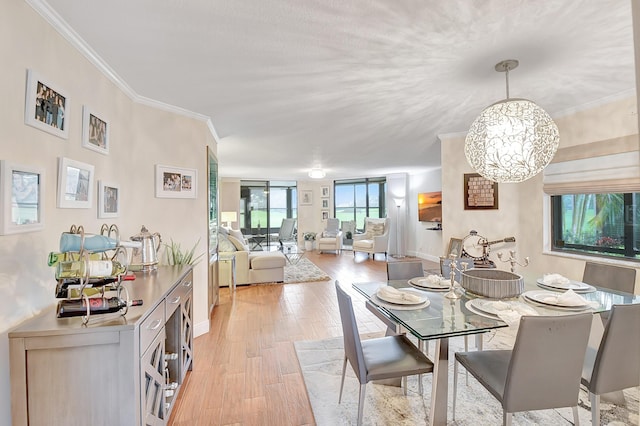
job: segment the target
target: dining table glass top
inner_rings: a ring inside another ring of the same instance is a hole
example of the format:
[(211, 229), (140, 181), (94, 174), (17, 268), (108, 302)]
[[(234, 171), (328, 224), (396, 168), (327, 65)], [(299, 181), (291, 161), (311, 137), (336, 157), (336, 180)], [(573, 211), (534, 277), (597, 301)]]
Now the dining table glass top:
[[(418, 290), (410, 285), (406, 279), (386, 281), (354, 283), (353, 287), (381, 312), (393, 321), (397, 323), (419, 339), (426, 340), (463, 335), (482, 333), (495, 329), (509, 326), (506, 322), (496, 316), (474, 309), (473, 299), (482, 299), (495, 302), (495, 299), (487, 299), (462, 290), (460, 299), (444, 298), (445, 292), (420, 289), (418, 293), (428, 297), (428, 305), (414, 309), (410, 306), (387, 303), (375, 296), (379, 289), (386, 286), (391, 286), (397, 289), (412, 288), (414, 293)], [(535, 310), (540, 315), (565, 315), (580, 312), (590, 311), (594, 313), (609, 311), (614, 304), (625, 304), (640, 303), (640, 296), (597, 287), (594, 291), (579, 294), (590, 304), (584, 308), (564, 308), (537, 303), (524, 296), (529, 291), (544, 291), (536, 282), (525, 281), (524, 293), (517, 298), (503, 300), (507, 302), (520, 302)]]

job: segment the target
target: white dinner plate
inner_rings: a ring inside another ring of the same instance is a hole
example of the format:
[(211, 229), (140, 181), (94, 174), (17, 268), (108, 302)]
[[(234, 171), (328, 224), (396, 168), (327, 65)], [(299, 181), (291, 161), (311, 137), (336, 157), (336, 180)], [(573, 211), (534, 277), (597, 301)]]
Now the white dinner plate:
[(441, 291), (445, 291), (449, 289), (450, 285), (449, 283), (443, 284), (444, 280), (440, 280), (439, 284), (434, 284), (428, 281), (426, 277), (416, 277), (409, 280), (408, 279), (408, 283), (414, 286), (421, 288)]
[(378, 292), (374, 295), (381, 300), (388, 303), (400, 305), (418, 305), (424, 303), (427, 299), (427, 297), (418, 291), (411, 288), (403, 288), (398, 291), (410, 293), (419, 297), (420, 299), (419, 301), (401, 300), (394, 298), (390, 298), (386, 297)]
[[(512, 310), (510, 303), (501, 301), (480, 299), (471, 299), (471, 305), (478, 310), (492, 315), (497, 316), (501, 310)], [(499, 309), (501, 305), (506, 309)]]
[(595, 291), (594, 287), (582, 282), (570, 280), (570, 282), (565, 284), (561, 283), (545, 283), (543, 277), (536, 280), (538, 284), (545, 287), (550, 288), (561, 290), (565, 290), (565, 291), (570, 289), (576, 292), (586, 292)]
[(554, 298), (557, 299), (559, 293), (554, 291), (546, 290), (532, 290), (524, 293), (522, 295), (524, 298), (544, 305), (558, 307), (568, 309), (575, 309), (579, 310), (589, 308), (590, 306), (589, 302), (585, 301), (585, 303), (581, 305), (573, 305), (558, 303), (557, 301), (553, 302)]

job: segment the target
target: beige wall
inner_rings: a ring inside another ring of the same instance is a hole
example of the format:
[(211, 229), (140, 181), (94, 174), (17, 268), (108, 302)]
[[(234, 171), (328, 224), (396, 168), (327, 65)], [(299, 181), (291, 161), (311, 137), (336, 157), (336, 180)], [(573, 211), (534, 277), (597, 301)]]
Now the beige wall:
[[(0, 237), (0, 383), (0, 424), (10, 424), (10, 408), (7, 342), (7, 330), (55, 303), (53, 269), (47, 266), (47, 253), (57, 250), (60, 233), (69, 229), (72, 224), (83, 225), (88, 232), (98, 232), (102, 223), (116, 223), (124, 240), (137, 233), (143, 224), (153, 232), (159, 232), (166, 242), (171, 238), (185, 247), (192, 247), (200, 238), (199, 252), (207, 251), (207, 206), (206, 145), (217, 151), (216, 142), (205, 121), (168, 112), (134, 102), (89, 62), (22, 0), (5, 0), (0, 18), (0, 55), (3, 59), (0, 89), (3, 100), (0, 104), (0, 159), (44, 169), (44, 230)], [(57, 171), (59, 156), (95, 165), (95, 178), (119, 184), (121, 189), (121, 211), (118, 218), (106, 220), (97, 218), (97, 201), (88, 209), (56, 209)], [(27, 68), (35, 70), (46, 80), (64, 90), (69, 97), (71, 107), (68, 113), (69, 138), (65, 140), (24, 124), (25, 83)], [(198, 169), (197, 199), (159, 199), (154, 196), (154, 164)], [(98, 115), (102, 114), (110, 126), (110, 154), (103, 155), (81, 147), (82, 104), (90, 105)], [(197, 333), (208, 331), (206, 262), (201, 262), (194, 271), (194, 325)]]

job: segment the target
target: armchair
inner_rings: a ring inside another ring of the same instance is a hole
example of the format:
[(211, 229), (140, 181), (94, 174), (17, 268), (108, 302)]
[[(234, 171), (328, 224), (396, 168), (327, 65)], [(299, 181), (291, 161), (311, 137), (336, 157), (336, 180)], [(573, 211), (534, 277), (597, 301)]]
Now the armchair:
[(343, 233), (339, 229), (339, 219), (335, 218), (328, 218), (325, 230), (316, 238), (318, 245), (318, 251), (322, 253), (324, 251), (334, 251), (339, 255), (343, 246)]
[(389, 230), (390, 222), (389, 218), (365, 218), (365, 229), (363, 234), (357, 234), (353, 236), (353, 248), (354, 256), (357, 251), (375, 255), (375, 253), (384, 253), (386, 259), (389, 242)]

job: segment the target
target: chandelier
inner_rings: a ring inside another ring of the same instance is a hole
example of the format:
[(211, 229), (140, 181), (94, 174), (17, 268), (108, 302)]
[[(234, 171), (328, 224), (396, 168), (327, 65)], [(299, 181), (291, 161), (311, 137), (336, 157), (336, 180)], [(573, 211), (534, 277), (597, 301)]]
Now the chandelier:
[(517, 60), (505, 60), (495, 65), (495, 71), (506, 73), (506, 98), (485, 108), (472, 124), (465, 141), (465, 155), (471, 167), (484, 177), (493, 181), (503, 183), (515, 183), (524, 181), (539, 173), (552, 159), (559, 145), (559, 133), (556, 125), (548, 114), (543, 109), (533, 102), (525, 99), (509, 98), (509, 71), (516, 68), (519, 64)]

